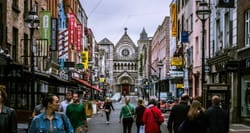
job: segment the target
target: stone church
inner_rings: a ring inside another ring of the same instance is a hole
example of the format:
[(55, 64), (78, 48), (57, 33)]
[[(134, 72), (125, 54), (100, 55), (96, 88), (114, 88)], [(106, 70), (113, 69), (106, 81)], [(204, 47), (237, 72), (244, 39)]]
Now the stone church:
[[(99, 49), (100, 50), (102, 54), (101, 58), (105, 58), (104, 65), (102, 66), (98, 65), (103, 68), (104, 67), (103, 71), (105, 71), (103, 75), (105, 76), (106, 80), (106, 82), (111, 86), (108, 88), (114, 92), (121, 92), (122, 95), (126, 94), (134, 95), (132, 94), (142, 93), (142, 89), (138, 89), (142, 80), (142, 77), (139, 70), (142, 64), (139, 61), (139, 56), (141, 51), (140, 51), (141, 44), (139, 44), (140, 46), (138, 46), (132, 41), (127, 32), (127, 28), (124, 28), (124, 33), (118, 42), (117, 42), (115, 46), (111, 41), (106, 38), (105, 38), (98, 43)], [(147, 35), (144, 29), (143, 30), (140, 38), (141, 40), (142, 36), (147, 39)]]

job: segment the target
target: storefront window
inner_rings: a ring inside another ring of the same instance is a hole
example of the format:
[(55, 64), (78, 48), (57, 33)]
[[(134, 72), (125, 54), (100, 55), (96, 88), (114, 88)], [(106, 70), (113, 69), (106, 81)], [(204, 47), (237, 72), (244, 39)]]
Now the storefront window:
[(245, 76), (244, 78), (243, 76), (242, 82), (241, 97), (241, 115), (242, 117), (246, 117), (250, 116), (250, 76)]

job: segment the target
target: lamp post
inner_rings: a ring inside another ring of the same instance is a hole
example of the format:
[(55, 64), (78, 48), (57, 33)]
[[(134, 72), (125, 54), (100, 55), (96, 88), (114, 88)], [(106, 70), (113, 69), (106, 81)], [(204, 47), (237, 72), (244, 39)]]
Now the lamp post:
[(157, 66), (159, 70), (159, 75), (158, 88), (158, 101), (160, 101), (160, 86), (161, 74), (161, 70), (163, 66), (162, 60), (160, 60), (157, 64)]
[[(30, 29), (30, 59), (31, 57), (30, 62), (30, 70), (32, 75), (31, 86), (31, 87), (35, 87), (35, 83), (33, 82), (35, 82), (34, 77), (35, 77), (34, 72), (34, 50), (35, 52), (34, 43), (35, 41), (33, 35), (34, 37), (34, 29), (35, 31), (38, 27), (40, 22), (39, 20), (39, 16), (37, 14), (36, 8), (33, 8), (28, 14), (24, 21), (25, 21), (26, 26)], [(32, 109), (35, 104), (35, 100), (34, 97), (35, 99), (34, 90), (36, 88), (31, 88), (31, 108), (32, 106)]]
[(89, 67), (90, 73), (90, 79), (91, 91), (90, 89), (91, 95), (91, 100), (93, 100), (93, 93), (92, 82), (92, 78), (93, 74), (92, 76), (93, 72), (92, 74), (92, 69), (94, 62), (93, 61), (89, 61), (89, 65), (88, 63)]
[(203, 0), (204, 1), (196, 1), (198, 5), (197, 6), (196, 14), (199, 19), (202, 23), (202, 59), (201, 74), (202, 74), (201, 81), (201, 85), (202, 95), (204, 92), (204, 88), (205, 72), (205, 23), (207, 19), (208, 19), (211, 12), (210, 8), (209, 7), (208, 3)]

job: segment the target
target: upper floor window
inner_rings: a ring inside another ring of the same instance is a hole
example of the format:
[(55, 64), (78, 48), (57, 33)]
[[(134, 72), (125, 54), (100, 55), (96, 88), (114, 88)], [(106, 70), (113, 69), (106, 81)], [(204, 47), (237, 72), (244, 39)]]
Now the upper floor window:
[(18, 49), (18, 29), (14, 27), (13, 28), (13, 37), (12, 35), (13, 39), (12, 37), (13, 42), (12, 49), (12, 59), (15, 61), (17, 61), (17, 55), (18, 51), (17, 53)]
[(245, 46), (250, 46), (250, 10), (248, 10), (245, 14)]
[(13, 7), (18, 9), (18, 4), (19, 6), (18, 1), (19, 0), (13, 0), (12, 7), (13, 5)]

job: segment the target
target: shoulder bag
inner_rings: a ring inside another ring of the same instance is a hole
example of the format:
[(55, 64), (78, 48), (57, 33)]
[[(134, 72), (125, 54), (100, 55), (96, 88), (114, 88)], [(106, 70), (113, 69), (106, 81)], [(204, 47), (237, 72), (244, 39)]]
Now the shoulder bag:
[(134, 119), (134, 117), (127, 104), (126, 106), (132, 118)]
[(154, 112), (154, 111), (151, 110), (153, 109), (150, 109), (152, 113), (156, 123), (159, 125), (163, 124), (157, 119), (157, 118)]

